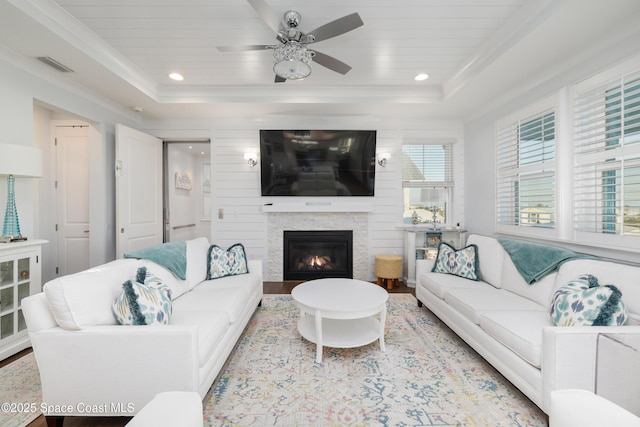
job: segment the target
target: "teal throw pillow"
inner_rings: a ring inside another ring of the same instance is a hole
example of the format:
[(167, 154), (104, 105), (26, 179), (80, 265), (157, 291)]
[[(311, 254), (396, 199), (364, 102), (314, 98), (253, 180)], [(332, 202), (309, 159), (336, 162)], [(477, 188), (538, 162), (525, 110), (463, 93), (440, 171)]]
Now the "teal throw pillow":
[(435, 263), (432, 269), (432, 272), (451, 274), (476, 281), (480, 281), (479, 263), (478, 250), (477, 245), (473, 244), (461, 249), (456, 249), (445, 242), (441, 242), (438, 247), (438, 251)]
[(589, 274), (585, 274), (565, 284), (554, 293), (550, 313), (552, 321), (556, 326), (599, 326), (624, 325), (629, 312), (622, 301), (622, 293), (613, 285), (601, 286), (598, 282), (597, 278)]
[(248, 270), (245, 250), (242, 244), (238, 243), (233, 245), (226, 250), (216, 245), (210, 246), (208, 256), (208, 267), (207, 279), (210, 280), (233, 275), (245, 274), (249, 272)]
[(156, 277), (147, 273), (146, 267), (139, 267), (134, 281), (129, 280), (122, 284), (123, 291), (114, 304), (113, 309), (114, 314), (119, 323), (123, 325), (140, 325), (169, 324), (172, 310), (171, 293), (170, 289)]

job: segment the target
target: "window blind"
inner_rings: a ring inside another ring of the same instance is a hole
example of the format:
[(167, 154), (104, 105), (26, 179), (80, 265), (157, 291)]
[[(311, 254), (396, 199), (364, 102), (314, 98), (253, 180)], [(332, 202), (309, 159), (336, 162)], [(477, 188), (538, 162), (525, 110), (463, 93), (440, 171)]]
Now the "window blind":
[(547, 109), (536, 114), (498, 124), (496, 136), (496, 156), (497, 178), (496, 208), (498, 224), (513, 226), (529, 226), (555, 228), (556, 207), (555, 156), (556, 143), (555, 138), (555, 113), (553, 109)]
[(424, 187), (428, 186), (453, 187), (452, 144), (441, 144), (411, 144), (402, 146), (402, 178), (404, 187)]
[(574, 226), (578, 231), (596, 233), (640, 236), (640, 73), (632, 73), (611, 80), (578, 93), (574, 96), (574, 152), (575, 156), (574, 177)]

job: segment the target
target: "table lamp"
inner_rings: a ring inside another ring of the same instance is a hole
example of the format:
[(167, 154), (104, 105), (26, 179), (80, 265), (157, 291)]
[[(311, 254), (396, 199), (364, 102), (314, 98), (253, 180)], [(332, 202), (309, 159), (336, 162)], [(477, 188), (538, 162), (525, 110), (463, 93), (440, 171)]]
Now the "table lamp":
[(432, 228), (435, 230), (437, 227), (437, 206), (439, 203), (446, 202), (445, 192), (443, 188), (439, 187), (432, 188), (428, 188), (423, 190), (422, 199), (432, 203)]
[(42, 155), (40, 150), (35, 147), (13, 144), (0, 143), (0, 176), (7, 177), (8, 191), (6, 209), (0, 241), (3, 243), (26, 240), (21, 234), (18, 215), (15, 200), (15, 178), (29, 178), (42, 176)]

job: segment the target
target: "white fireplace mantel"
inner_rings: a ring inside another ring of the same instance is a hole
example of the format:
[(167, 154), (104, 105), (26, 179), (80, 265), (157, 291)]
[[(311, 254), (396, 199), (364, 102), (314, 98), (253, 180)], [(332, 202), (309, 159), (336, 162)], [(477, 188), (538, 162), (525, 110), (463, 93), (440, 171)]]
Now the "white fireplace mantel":
[(373, 206), (369, 203), (342, 202), (326, 201), (309, 201), (307, 202), (296, 202), (268, 203), (263, 205), (262, 211), (265, 213), (300, 212), (336, 212), (340, 213), (357, 212), (373, 212)]

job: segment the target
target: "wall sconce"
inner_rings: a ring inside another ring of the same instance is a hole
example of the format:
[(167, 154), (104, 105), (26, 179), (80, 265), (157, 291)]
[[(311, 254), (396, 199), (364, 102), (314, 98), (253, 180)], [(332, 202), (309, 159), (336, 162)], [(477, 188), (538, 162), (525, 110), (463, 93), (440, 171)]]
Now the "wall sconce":
[(387, 164), (391, 156), (389, 152), (382, 152), (377, 154), (377, 161), (380, 166), (385, 167), (386, 167)]
[(42, 176), (42, 156), (41, 151), (37, 148), (29, 146), (2, 143), (0, 146), (0, 176), (7, 176), (8, 192), (6, 210), (0, 242), (8, 242), (26, 240), (21, 234), (18, 215), (15, 200), (15, 178), (30, 178)]
[(248, 152), (244, 153), (244, 160), (246, 160), (248, 162), (249, 166), (253, 168), (257, 163), (257, 153), (253, 152)]

